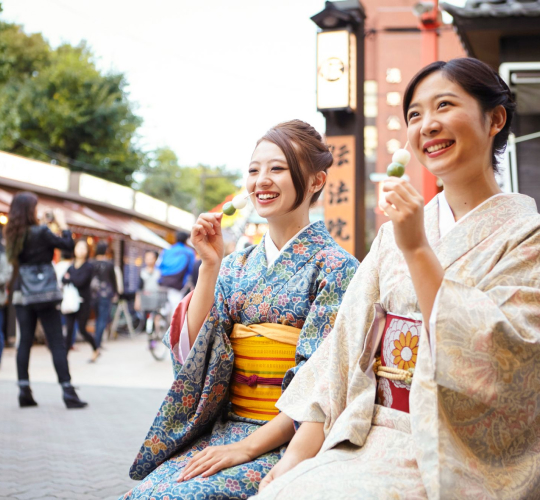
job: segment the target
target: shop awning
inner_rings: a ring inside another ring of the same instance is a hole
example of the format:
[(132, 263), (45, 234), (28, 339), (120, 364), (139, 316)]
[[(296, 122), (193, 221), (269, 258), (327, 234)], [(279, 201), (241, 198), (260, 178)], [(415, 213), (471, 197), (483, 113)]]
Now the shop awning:
[[(64, 212), (68, 226), (75, 232), (82, 234), (103, 237), (124, 238), (142, 242), (160, 248), (169, 248), (170, 244), (145, 226), (133, 220), (128, 216), (105, 213), (90, 208), (84, 205), (65, 200), (63, 201), (39, 195), (38, 212), (42, 213), (59, 209)], [(8, 212), (13, 196), (10, 192), (0, 189), (0, 211)]]

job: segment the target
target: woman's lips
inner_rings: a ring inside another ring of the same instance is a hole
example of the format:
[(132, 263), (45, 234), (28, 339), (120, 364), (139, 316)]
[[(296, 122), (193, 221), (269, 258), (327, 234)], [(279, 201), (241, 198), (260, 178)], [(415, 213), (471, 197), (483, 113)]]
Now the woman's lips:
[(447, 147), (431, 153), (425, 151), (425, 154), (430, 158), (435, 158), (442, 155), (443, 154), (452, 148), (455, 144), (455, 142), (454, 142), (449, 146)]
[(266, 205), (270, 204), (275, 201), (279, 198), (279, 194), (278, 196), (274, 197), (275, 198), (261, 199), (257, 196), (256, 197), (257, 202), (262, 205)]

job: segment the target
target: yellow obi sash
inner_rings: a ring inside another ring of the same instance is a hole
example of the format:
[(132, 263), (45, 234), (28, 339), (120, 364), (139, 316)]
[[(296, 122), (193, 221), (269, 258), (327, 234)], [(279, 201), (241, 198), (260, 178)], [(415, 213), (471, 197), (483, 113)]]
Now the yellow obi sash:
[(234, 353), (234, 365), (230, 389), (230, 398), (234, 412), (239, 416), (261, 420), (270, 421), (279, 413), (275, 405), (281, 394), (282, 379), (287, 371), (295, 365), (296, 344), (301, 330), (290, 326), (271, 323), (263, 323), (246, 326), (242, 324), (235, 324), (230, 338)]

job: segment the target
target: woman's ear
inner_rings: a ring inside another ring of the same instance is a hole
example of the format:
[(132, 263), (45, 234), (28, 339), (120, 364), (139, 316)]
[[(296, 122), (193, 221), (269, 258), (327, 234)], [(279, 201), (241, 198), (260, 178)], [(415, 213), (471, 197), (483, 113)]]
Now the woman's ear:
[(314, 177), (310, 188), (310, 192), (315, 193), (319, 191), (324, 187), (327, 177), (327, 172), (323, 171), (319, 171)]
[(504, 127), (506, 123), (507, 117), (506, 110), (501, 104), (492, 110), (491, 115), (491, 123), (489, 136), (493, 137), (499, 133)]

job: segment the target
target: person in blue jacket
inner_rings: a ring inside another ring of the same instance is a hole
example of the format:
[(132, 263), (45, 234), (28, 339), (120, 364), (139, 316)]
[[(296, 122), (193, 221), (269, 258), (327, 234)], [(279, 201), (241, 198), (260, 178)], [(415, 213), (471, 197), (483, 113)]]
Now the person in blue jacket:
[(168, 289), (168, 299), (171, 314), (182, 299), (191, 288), (191, 277), (196, 259), (194, 250), (186, 244), (190, 234), (185, 231), (179, 230), (176, 235), (176, 243), (168, 249), (163, 251), (158, 264), (158, 268), (161, 274), (160, 285)]

